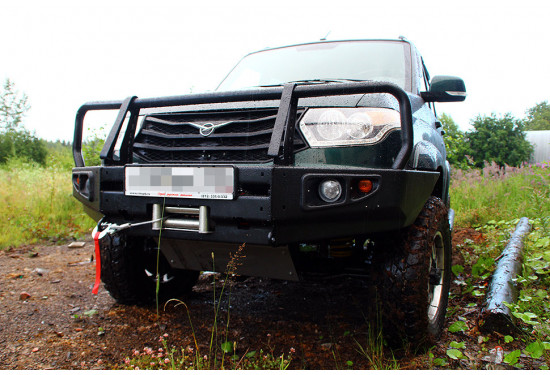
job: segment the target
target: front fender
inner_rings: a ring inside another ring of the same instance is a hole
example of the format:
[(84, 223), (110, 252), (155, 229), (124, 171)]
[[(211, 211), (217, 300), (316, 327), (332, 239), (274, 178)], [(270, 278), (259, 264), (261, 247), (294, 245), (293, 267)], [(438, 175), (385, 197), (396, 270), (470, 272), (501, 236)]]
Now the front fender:
[(431, 143), (424, 141), (420, 141), (414, 146), (412, 154), (409, 162), (409, 166), (413, 169), (426, 170), (436, 171), (436, 170), (444, 168), (445, 164), (445, 159), (439, 150)]
[(446, 205), (449, 205), (450, 168), (449, 164), (438, 148), (431, 143), (424, 141), (420, 141), (414, 146), (412, 155), (409, 161), (409, 167), (416, 170), (439, 171), (440, 173), (440, 177), (434, 190), (434, 195), (438, 196), (443, 200)]

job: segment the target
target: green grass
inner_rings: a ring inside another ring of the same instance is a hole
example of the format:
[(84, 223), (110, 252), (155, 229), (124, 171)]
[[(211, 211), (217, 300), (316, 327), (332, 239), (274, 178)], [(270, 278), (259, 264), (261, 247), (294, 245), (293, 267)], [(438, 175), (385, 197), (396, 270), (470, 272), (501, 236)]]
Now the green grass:
[[(505, 354), (502, 366), (509, 368), (546, 369), (550, 368), (550, 310), (548, 310), (550, 282), (550, 217), (547, 212), (545, 217), (531, 219), (532, 231), (524, 238), (523, 261), (522, 273), (512, 280), (519, 285), (519, 297), (513, 304), (503, 303), (510, 308), (516, 320), (516, 330), (508, 335), (491, 332), (482, 335), (474, 329), (475, 320), (463, 318), (475, 309), (481, 309), (485, 300), (491, 277), (497, 265), (497, 259), (508, 242), (519, 220), (491, 220), (475, 229), (483, 235), (476, 241), (467, 238), (462, 244), (458, 244), (456, 250), (461, 252), (465, 259), (464, 266), (455, 265), (452, 270), (456, 277), (455, 282), (460, 287), (449, 297), (458, 301), (453, 309), (448, 310), (448, 332), (456, 336), (449, 336), (442, 347), (450, 347), (443, 358), (432, 358), (432, 366), (457, 368), (457, 358), (470, 368), (492, 369), (494, 365), (490, 363), (479, 363), (475, 358), (486, 357), (497, 345), (503, 348)], [(465, 341), (458, 347), (452, 342), (458, 338)], [(482, 327), (483, 320), (476, 322)]]
[[(456, 357), (469, 363), (472, 369), (481, 364), (469, 359), (477, 347), (479, 355), (489, 355), (489, 350), (496, 345), (503, 346), (505, 354), (503, 364), (508, 367), (549, 369), (550, 363), (550, 312), (548, 308), (550, 280), (548, 276), (550, 272), (550, 169), (548, 165), (530, 166), (500, 169), (494, 165), (488, 165), (482, 170), (456, 171), (451, 182), (452, 207), (457, 211), (456, 227), (472, 227), (482, 234), (476, 241), (467, 239), (456, 247), (465, 258), (464, 267), (458, 265), (452, 266), (461, 292), (450, 297), (461, 300), (456, 309), (448, 311), (449, 332), (462, 332), (460, 338), (470, 336), (465, 333), (471, 328), (461, 317), (466, 314), (464, 306), (470, 309), (476, 306), (482, 306), (490, 279), (496, 267), (498, 258), (521, 217), (529, 217), (532, 230), (525, 239), (523, 271), (515, 280), (520, 288), (518, 301), (508, 306), (517, 320), (516, 325), (519, 329), (515, 334), (506, 336), (491, 333), (486, 336), (468, 337), (465, 348), (456, 348), (451, 345), (444, 358), (435, 358), (432, 365), (455, 368)], [(470, 357), (460, 356), (463, 351), (470, 351)], [(482, 364), (483, 368), (491, 368), (492, 364)]]
[(0, 249), (36, 243), (65, 241), (80, 237), (87, 232), (94, 226), (94, 222), (83, 213), (81, 205), (72, 197), (71, 182), (71, 171), (65, 158), (50, 156), (47, 166), (43, 167), (18, 160), (11, 160), (8, 164), (0, 166), (0, 233)]
[(451, 183), (451, 205), (456, 212), (456, 225), (460, 227), (478, 226), (486, 224), (489, 220), (504, 221), (513, 220), (522, 217), (536, 218), (546, 216), (550, 210), (550, 166), (526, 166), (519, 168), (508, 167), (500, 169), (496, 164), (486, 166), (483, 170), (453, 171)]
[(368, 333), (367, 342), (363, 346), (359, 341), (355, 340), (357, 347), (357, 352), (368, 361), (372, 370), (399, 370), (399, 365), (392, 353), (388, 353), (391, 349), (385, 347), (385, 345), (380, 323), (378, 323), (376, 327), (368, 324)]
[(247, 351), (240, 356), (236, 355), (228, 356), (227, 361), (223, 367), (219, 361), (215, 367), (212, 359), (208, 354), (198, 355), (196, 348), (190, 345), (185, 347), (178, 348), (168, 344), (169, 336), (166, 334), (159, 338), (160, 345), (156, 350), (150, 347), (144, 347), (141, 351), (137, 350), (133, 351), (131, 356), (126, 358), (123, 365), (117, 366), (114, 369), (137, 370), (246, 370), (286, 370), (290, 364), (291, 358), (291, 351), (286, 357), (283, 353), (279, 356), (274, 355), (272, 351)]

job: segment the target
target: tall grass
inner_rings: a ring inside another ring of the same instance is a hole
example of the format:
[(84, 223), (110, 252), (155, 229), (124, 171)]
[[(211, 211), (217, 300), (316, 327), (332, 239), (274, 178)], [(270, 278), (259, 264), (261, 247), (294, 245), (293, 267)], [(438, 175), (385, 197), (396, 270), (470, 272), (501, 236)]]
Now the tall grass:
[(11, 160), (0, 168), (0, 249), (41, 242), (55, 242), (77, 238), (90, 231), (95, 223), (84, 214), (81, 205), (72, 197), (70, 159), (66, 155), (51, 153), (46, 167), (19, 160)]
[(451, 181), (451, 206), (456, 210), (456, 225), (466, 227), (483, 225), (492, 220), (501, 221), (512, 220), (524, 216), (531, 218), (548, 216), (550, 211), (550, 168), (549, 164), (537, 165), (526, 165), (519, 168), (511, 167), (499, 168), (495, 163), (485, 166), (482, 170), (454, 171)]

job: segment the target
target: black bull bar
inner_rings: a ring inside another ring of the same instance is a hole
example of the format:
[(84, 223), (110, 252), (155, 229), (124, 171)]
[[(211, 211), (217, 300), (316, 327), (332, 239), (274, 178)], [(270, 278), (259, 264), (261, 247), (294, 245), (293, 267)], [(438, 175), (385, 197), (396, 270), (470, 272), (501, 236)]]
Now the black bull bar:
[[(395, 84), (383, 82), (351, 82), (349, 83), (338, 83), (307, 85), (298, 85), (294, 83), (287, 83), (283, 87), (261, 88), (239, 91), (223, 92), (141, 99), (133, 96), (121, 101), (88, 102), (80, 107), (76, 116), (73, 146), (73, 156), (76, 167), (84, 167), (85, 163), (82, 154), (82, 139), (84, 118), (87, 112), (97, 110), (119, 110), (116, 120), (106, 140), (100, 156), (106, 165), (124, 165), (132, 162), (132, 145), (140, 109), (205, 104), (235, 102), (280, 100), (280, 103), (267, 155), (274, 157), (274, 162), (279, 165), (291, 165), (293, 158), (293, 135), (295, 130), (298, 99), (302, 98), (362, 94), (385, 93), (392, 95), (397, 99), (399, 105), (401, 126), (401, 148), (392, 166), (393, 169), (404, 169), (412, 151), (413, 145), (413, 135), (411, 107), (409, 98), (405, 92)], [(117, 161), (113, 157), (115, 147), (128, 114), (130, 115), (121, 142), (120, 157)]]

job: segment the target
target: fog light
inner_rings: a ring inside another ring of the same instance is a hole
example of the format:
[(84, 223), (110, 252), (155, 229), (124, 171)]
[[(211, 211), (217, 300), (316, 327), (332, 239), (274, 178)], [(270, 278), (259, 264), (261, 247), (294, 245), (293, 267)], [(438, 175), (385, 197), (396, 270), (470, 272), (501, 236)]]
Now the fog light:
[(342, 187), (339, 181), (329, 179), (322, 182), (319, 186), (319, 193), (322, 200), (329, 203), (337, 201), (340, 197), (342, 193)]

